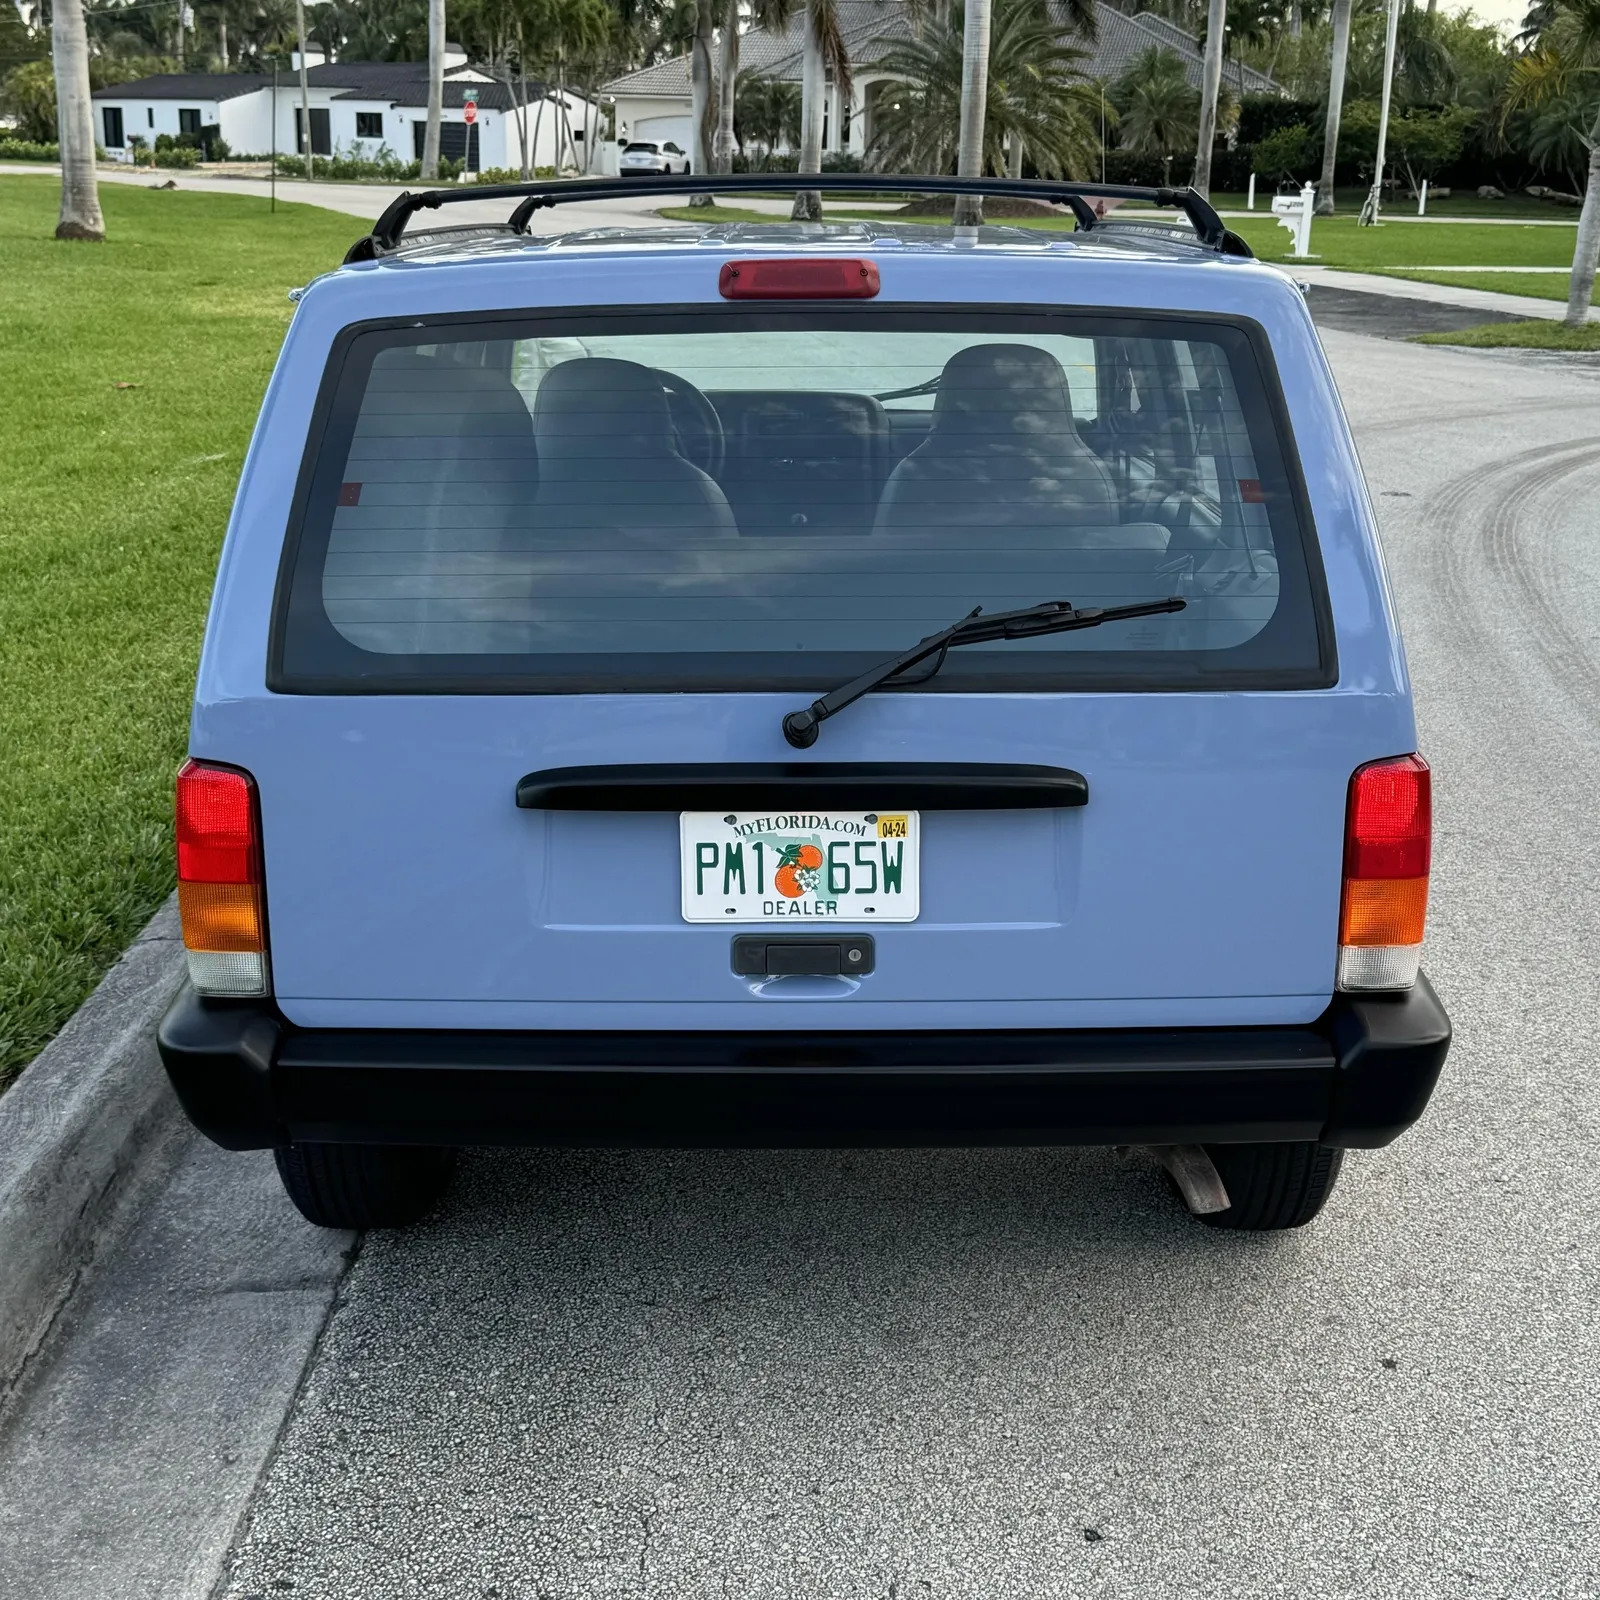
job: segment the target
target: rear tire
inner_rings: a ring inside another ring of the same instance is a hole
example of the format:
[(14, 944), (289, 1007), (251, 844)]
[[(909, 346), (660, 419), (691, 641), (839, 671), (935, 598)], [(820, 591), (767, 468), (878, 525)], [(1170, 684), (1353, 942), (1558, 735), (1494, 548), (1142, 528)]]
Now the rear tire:
[(448, 1187), (455, 1161), (455, 1150), (442, 1148), (315, 1143), (294, 1143), (274, 1150), (278, 1172), (289, 1198), (306, 1219), (317, 1226), (345, 1229), (394, 1228), (418, 1222), (432, 1210)]
[(1344, 1150), (1311, 1142), (1282, 1143), (1212, 1144), (1204, 1147), (1220, 1174), (1232, 1204), (1224, 1211), (1202, 1215), (1197, 1219), (1212, 1227), (1256, 1231), (1279, 1230), (1303, 1226), (1317, 1216), (1337, 1183)]

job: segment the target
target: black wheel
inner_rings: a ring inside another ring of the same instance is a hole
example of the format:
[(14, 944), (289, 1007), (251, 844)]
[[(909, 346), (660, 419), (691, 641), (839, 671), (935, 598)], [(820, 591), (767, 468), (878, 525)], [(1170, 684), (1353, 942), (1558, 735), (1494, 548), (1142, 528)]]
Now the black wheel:
[(1198, 1219), (1213, 1227), (1249, 1230), (1278, 1230), (1302, 1226), (1317, 1216), (1336, 1185), (1344, 1151), (1312, 1142), (1283, 1143), (1215, 1144), (1204, 1146), (1227, 1189), (1231, 1204), (1225, 1211), (1201, 1215)]
[(449, 1185), (456, 1151), (438, 1148), (315, 1143), (297, 1143), (275, 1149), (275, 1159), (281, 1180), (291, 1200), (307, 1220), (322, 1227), (354, 1229), (402, 1227), (420, 1220), (431, 1211)]

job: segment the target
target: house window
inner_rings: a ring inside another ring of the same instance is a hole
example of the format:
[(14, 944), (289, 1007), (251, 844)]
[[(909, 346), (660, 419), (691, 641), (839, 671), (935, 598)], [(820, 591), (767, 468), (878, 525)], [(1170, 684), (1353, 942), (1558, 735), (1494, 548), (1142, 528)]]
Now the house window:
[(201, 129), (201, 111), (197, 108), (180, 108), (178, 114), (180, 135), (187, 134), (198, 136)]
[(356, 136), (361, 139), (381, 140), (383, 136), (383, 116), (381, 112), (357, 112), (355, 116)]
[(123, 119), (123, 113), (120, 107), (108, 106), (103, 109), (104, 133), (104, 144), (109, 149), (122, 149), (125, 143)]
[(153, 128), (154, 122), (153, 107), (147, 107), (147, 127)]

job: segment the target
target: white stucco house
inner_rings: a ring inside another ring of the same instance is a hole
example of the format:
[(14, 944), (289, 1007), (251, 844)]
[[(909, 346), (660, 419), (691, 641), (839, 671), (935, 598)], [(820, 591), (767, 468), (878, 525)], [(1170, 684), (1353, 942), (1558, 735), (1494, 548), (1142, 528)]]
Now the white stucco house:
[[(259, 74), (166, 74), (94, 91), (97, 131), (109, 157), (131, 161), (134, 135), (152, 146), (158, 134), (218, 132), (235, 155), (304, 152), (302, 99), (297, 68), (272, 77)], [(452, 161), (465, 157), (468, 171), (519, 166), (524, 121), (535, 166), (555, 166), (559, 140), (566, 166), (584, 167), (583, 149), (603, 135), (601, 108), (591, 100), (569, 91), (564, 98), (573, 142), (566, 143), (553, 87), (530, 82), (525, 103), (518, 85), (509, 85), (468, 64), (464, 53), (450, 52), (446, 64), (440, 153)], [(427, 75), (425, 63), (348, 62), (307, 66), (311, 151), (374, 158), (385, 148), (406, 162), (420, 157), (427, 114)], [(465, 121), (468, 100), (476, 105), (475, 123)]]
[[(823, 147), (826, 152), (863, 155), (871, 139), (873, 100), (894, 79), (872, 66), (885, 49), (911, 36), (913, 23), (905, 0), (836, 0), (853, 82), (847, 105), (831, 78), (827, 88)], [(691, 148), (690, 58), (685, 55), (614, 79), (603, 86), (603, 94), (614, 98), (617, 140), (672, 138), (685, 149)], [(1105, 80), (1117, 77), (1131, 58), (1154, 45), (1168, 49), (1181, 60), (1191, 84), (1199, 87), (1203, 52), (1193, 36), (1149, 12), (1131, 16), (1102, 5), (1098, 11), (1098, 40), (1079, 42), (1091, 58), (1083, 63), (1086, 77)], [(800, 83), (805, 16), (801, 8), (783, 33), (754, 28), (741, 37), (740, 76), (757, 75)], [(1263, 74), (1230, 61), (1226, 67), (1229, 85), (1249, 93), (1281, 93), (1280, 85)]]

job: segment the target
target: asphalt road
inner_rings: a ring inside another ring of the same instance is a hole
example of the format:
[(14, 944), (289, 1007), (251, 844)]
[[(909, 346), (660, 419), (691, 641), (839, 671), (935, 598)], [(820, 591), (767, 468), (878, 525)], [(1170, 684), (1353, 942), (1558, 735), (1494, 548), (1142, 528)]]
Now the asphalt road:
[(1600, 376), (1589, 370), (1399, 345), (1331, 331), (1327, 338), (1382, 514), (1439, 793), (1438, 845), (1429, 968), (1460, 1030), (1446, 1080), (1426, 1121), (1398, 1146), (1350, 1158), (1342, 1188), (1318, 1225), (1281, 1238), (1218, 1236), (1182, 1215), (1151, 1168), (1108, 1151), (804, 1154), (496, 1154), (473, 1157), (444, 1213), (417, 1232), (365, 1240), (234, 1554), (225, 1596), (741, 1596), (1592, 1596), (1600, 1592), (1600, 1510), (1596, 1032), (1600, 790)]
[(1589, 363), (1430, 349), (1333, 330), (1326, 335), (1382, 515), (1438, 794), (1434, 904), (1427, 965), (1459, 1029), (1445, 1079), (1425, 1122), (1390, 1150), (1354, 1153), (1322, 1219), (1279, 1238), (1218, 1235), (1187, 1218), (1148, 1163), (1109, 1151), (482, 1154), (471, 1157), (444, 1211), (414, 1233), (367, 1236), (345, 1268), (342, 1237), (305, 1230), (288, 1212), (263, 1160), (196, 1148), (116, 1269), (87, 1297), (0, 1445), (0, 1596), (190, 1596), (230, 1600), (298, 1594), (320, 1600), (947, 1597), (1592, 1597), (1600, 1594), (1600, 1138), (1596, 1061), (1600, 752), (1600, 370)]

